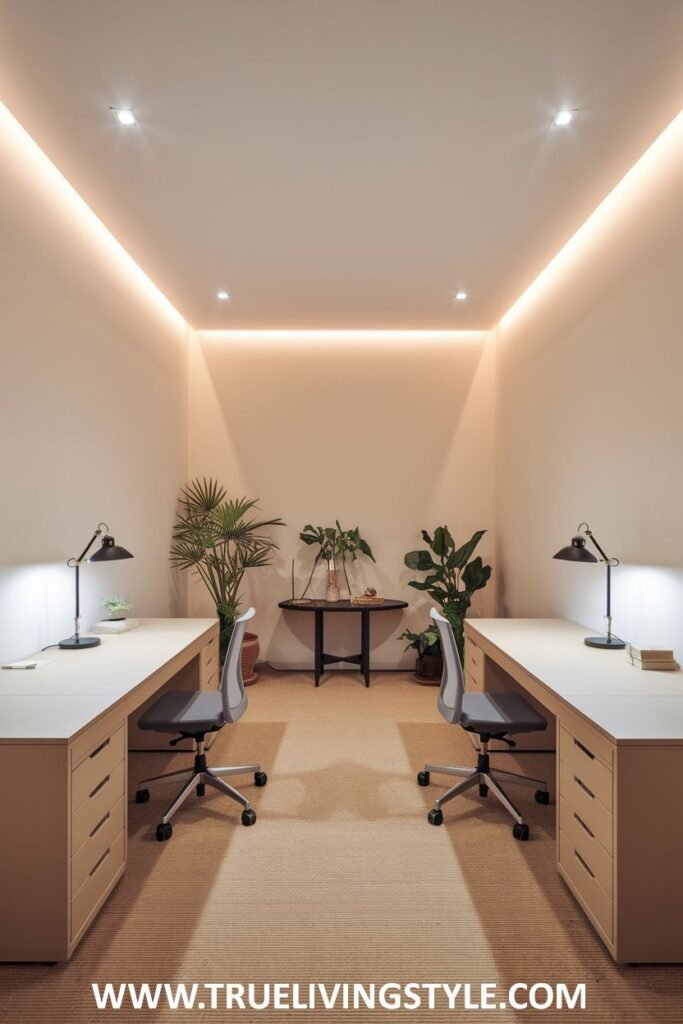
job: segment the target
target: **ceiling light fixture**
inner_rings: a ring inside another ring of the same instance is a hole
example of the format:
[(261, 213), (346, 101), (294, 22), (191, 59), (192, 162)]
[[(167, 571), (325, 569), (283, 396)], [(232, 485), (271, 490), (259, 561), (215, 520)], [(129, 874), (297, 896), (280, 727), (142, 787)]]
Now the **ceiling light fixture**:
[(468, 296), (467, 292), (460, 290), (455, 295), (455, 300), (461, 302), (467, 300)]
[(224, 290), (219, 290), (216, 294), (217, 298), (222, 301), (229, 300), (230, 297), (228, 292)]
[(575, 111), (568, 109), (559, 109), (556, 113), (552, 123), (556, 126), (566, 126), (570, 124), (573, 119)]
[(111, 107), (110, 109), (116, 119), (121, 125), (128, 126), (137, 124), (137, 120), (133, 110), (126, 108), (117, 108)]

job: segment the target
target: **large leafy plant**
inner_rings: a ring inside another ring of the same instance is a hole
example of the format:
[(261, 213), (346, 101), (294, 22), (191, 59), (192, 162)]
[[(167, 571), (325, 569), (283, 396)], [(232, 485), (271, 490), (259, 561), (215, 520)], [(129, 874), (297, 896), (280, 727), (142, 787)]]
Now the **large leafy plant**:
[(336, 568), (336, 559), (340, 557), (348, 591), (351, 592), (346, 565), (347, 555), (353, 561), (357, 560), (359, 553), (366, 555), (374, 562), (375, 558), (368, 543), (361, 536), (358, 527), (344, 531), (337, 519), (333, 527), (317, 527), (307, 524), (301, 532), (299, 536), (304, 543), (310, 546), (315, 545), (319, 546), (307, 584), (302, 596), (303, 599), (309, 588), (316, 566), (320, 560), (325, 560), (331, 568)]
[(404, 557), (404, 564), (412, 570), (428, 574), (421, 580), (411, 580), (408, 585), (419, 591), (427, 592), (440, 607), (452, 626), (461, 659), (464, 654), (464, 621), (474, 593), (485, 586), (491, 575), (491, 566), (483, 564), (481, 557), (471, 558), (486, 530), (476, 531), (466, 543), (457, 548), (447, 525), (435, 528), (433, 537), (426, 531), (422, 530), (422, 536), (428, 548), (409, 552)]
[(171, 562), (177, 569), (193, 571), (203, 582), (210, 594), (220, 621), (220, 652), (224, 659), (235, 620), (240, 610), (240, 587), (246, 570), (270, 565), (273, 551), (279, 546), (265, 531), (271, 527), (285, 525), (280, 518), (258, 519), (249, 514), (258, 507), (258, 499), (228, 499), (224, 488), (214, 478), (195, 480), (181, 491), (171, 545)]

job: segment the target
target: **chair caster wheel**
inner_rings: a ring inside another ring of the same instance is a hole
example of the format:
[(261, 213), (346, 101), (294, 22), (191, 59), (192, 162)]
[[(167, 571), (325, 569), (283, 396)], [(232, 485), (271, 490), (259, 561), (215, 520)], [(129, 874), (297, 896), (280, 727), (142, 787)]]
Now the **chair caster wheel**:
[(157, 826), (156, 833), (156, 837), (159, 842), (167, 841), (172, 837), (172, 827), (171, 823), (161, 823)]
[(529, 826), (524, 823), (515, 823), (512, 830), (514, 838), (520, 841), (525, 841), (529, 839)]
[(203, 797), (205, 794), (205, 783), (201, 783), (196, 786), (196, 795), (199, 797)]
[(135, 801), (139, 804), (146, 803), (150, 798), (150, 793), (148, 789), (137, 790), (135, 797)]
[(256, 815), (253, 809), (244, 809), (241, 816), (241, 821), (244, 826), (249, 826), (253, 825), (256, 821)]
[(425, 787), (429, 785), (430, 781), (430, 773), (427, 771), (420, 771), (417, 775), (417, 781), (418, 785)]
[(427, 818), (428, 822), (432, 825), (437, 826), (441, 825), (443, 822), (443, 814), (441, 810), (437, 808), (429, 811)]
[(485, 798), (488, 796), (488, 787), (484, 784), (479, 784), (479, 793), (480, 797)]
[(535, 792), (535, 799), (537, 803), (544, 805), (548, 805), (550, 801), (550, 795), (548, 790), (542, 790), (540, 789)]
[(267, 774), (262, 771), (257, 771), (254, 776), (254, 782), (257, 787), (261, 787), (265, 786), (268, 780)]

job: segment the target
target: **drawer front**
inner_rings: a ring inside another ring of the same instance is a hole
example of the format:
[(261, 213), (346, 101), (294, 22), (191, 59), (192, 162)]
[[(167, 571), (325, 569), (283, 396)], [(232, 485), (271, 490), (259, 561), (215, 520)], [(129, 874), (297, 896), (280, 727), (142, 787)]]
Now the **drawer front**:
[(588, 794), (597, 797), (610, 811), (613, 806), (613, 773), (580, 738), (572, 735), (561, 725), (560, 730), (560, 758), (573, 772)]
[(112, 841), (89, 871), (86, 879), (71, 903), (71, 941), (75, 940), (81, 930), (108, 890), (125, 861), (125, 837), (122, 829)]
[(125, 802), (122, 796), (115, 806), (106, 812), (95, 825), (90, 835), (72, 859), (71, 866), (71, 887), (72, 899), (77, 895), (81, 887), (89, 878), (92, 872), (119, 833), (124, 829), (125, 815)]
[(93, 746), (88, 755), (72, 772), (71, 783), (72, 812), (76, 810), (84, 800), (94, 797), (100, 789), (106, 786), (112, 771), (125, 756), (125, 729), (122, 724), (116, 731)]
[(88, 756), (92, 749), (109, 736), (121, 725), (122, 719), (121, 710), (117, 708), (106, 714), (94, 724), (90, 726), (70, 744), (71, 764), (72, 769), (78, 766), (82, 760)]
[(207, 680), (202, 682), (202, 689), (207, 690), (211, 690), (216, 691), (219, 687), (220, 678), (218, 673), (216, 670), (213, 675)]
[(573, 808), (569, 805), (565, 799), (559, 798), (559, 824), (560, 830), (581, 857), (608, 896), (613, 900), (613, 873), (614, 863), (612, 858), (598, 840), (590, 828)]
[(594, 835), (609, 855), (613, 855), (613, 824), (614, 820), (612, 811), (607, 808), (594, 796), (590, 794), (579, 778), (569, 766), (560, 761), (558, 765), (559, 769), (559, 797), (565, 801), (572, 813), (577, 813), (584, 827)]
[(478, 689), (482, 688), (484, 668), (484, 654), (482, 650), (474, 644), (471, 640), (467, 639), (465, 646), (465, 672), (467, 673), (478, 682)]
[(72, 814), (71, 829), (71, 854), (74, 855), (86, 841), (98, 824), (103, 818), (125, 794), (125, 762), (121, 761), (108, 775), (104, 784), (98, 788), (94, 795), (86, 798)]
[(560, 713), (560, 724), (567, 732), (578, 740), (595, 757), (600, 760), (609, 768), (613, 768), (615, 757), (615, 748), (613, 743), (601, 733), (569, 708), (565, 706)]
[(602, 931), (609, 942), (613, 942), (613, 902), (602, 888), (587, 862), (582, 856), (581, 853), (564, 833), (560, 832), (559, 841), (559, 862), (566, 880), (590, 916)]
[(466, 692), (482, 692), (482, 685), (480, 680), (471, 675), (469, 671), (465, 671), (465, 688)]

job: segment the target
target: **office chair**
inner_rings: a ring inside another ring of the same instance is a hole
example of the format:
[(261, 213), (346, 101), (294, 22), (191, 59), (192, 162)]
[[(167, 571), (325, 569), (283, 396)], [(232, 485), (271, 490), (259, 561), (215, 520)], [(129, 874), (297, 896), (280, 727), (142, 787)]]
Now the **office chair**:
[(225, 782), (221, 777), (253, 772), (255, 785), (259, 787), (266, 785), (267, 777), (258, 764), (212, 768), (207, 765), (204, 747), (206, 734), (220, 730), (225, 725), (237, 722), (246, 711), (247, 701), (240, 664), (242, 642), (247, 623), (255, 614), (254, 608), (250, 608), (245, 614), (236, 619), (222, 672), (219, 691), (174, 691), (166, 693), (147, 710), (138, 722), (140, 729), (179, 734), (171, 746), (185, 738), (193, 739), (196, 745), (193, 769), (178, 771), (140, 781), (136, 795), (136, 802), (143, 803), (149, 800), (149, 788), (173, 782), (185, 782), (183, 787), (168, 808), (156, 830), (156, 839), (162, 842), (171, 838), (172, 828), (170, 820), (195, 788), (198, 797), (204, 796), (207, 784), (235, 800), (243, 807), (241, 821), (244, 826), (254, 825), (257, 817), (245, 796)]
[(529, 828), (502, 788), (502, 782), (538, 787), (535, 794), (536, 802), (543, 804), (549, 804), (549, 793), (545, 782), (490, 768), (488, 744), (491, 739), (501, 739), (510, 744), (509, 736), (514, 733), (546, 730), (547, 722), (521, 695), (506, 693), (466, 693), (461, 663), (451, 624), (433, 608), (430, 614), (439, 629), (444, 665), (439, 697), (437, 704), (439, 712), (446, 721), (478, 735), (480, 744), (477, 767), (457, 767), (427, 764), (417, 777), (419, 786), (429, 786), (431, 772), (457, 776), (463, 779), (435, 801), (435, 806), (428, 814), (429, 823), (436, 826), (443, 824), (442, 805), (478, 784), (480, 796), (486, 797), (490, 790), (514, 818), (513, 835), (517, 840), (529, 840)]

